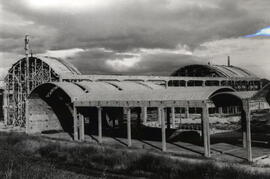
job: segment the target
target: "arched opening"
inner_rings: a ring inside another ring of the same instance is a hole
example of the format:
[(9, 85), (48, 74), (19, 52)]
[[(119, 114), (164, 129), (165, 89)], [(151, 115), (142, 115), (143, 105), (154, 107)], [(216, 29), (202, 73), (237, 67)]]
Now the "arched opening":
[[(242, 133), (245, 132), (246, 127), (245, 124), (246, 119), (245, 118), (245, 113), (243, 109), (243, 103), (240, 97), (230, 92), (220, 92), (222, 93), (217, 93), (211, 96), (210, 100), (214, 103), (215, 107), (214, 113), (215, 111), (217, 115), (210, 115), (209, 122), (210, 120), (210, 127), (212, 131), (211, 134), (211, 141), (213, 144), (218, 143), (222, 143), (237, 144), (241, 145), (242, 140), (243, 142), (243, 137)], [(210, 109), (209, 112), (210, 114)]]
[(57, 131), (64, 131), (73, 136), (73, 108), (71, 98), (64, 90), (53, 84), (45, 84), (38, 87), (32, 92), (28, 98), (28, 116), (27, 129), (26, 129), (28, 133), (44, 132)]

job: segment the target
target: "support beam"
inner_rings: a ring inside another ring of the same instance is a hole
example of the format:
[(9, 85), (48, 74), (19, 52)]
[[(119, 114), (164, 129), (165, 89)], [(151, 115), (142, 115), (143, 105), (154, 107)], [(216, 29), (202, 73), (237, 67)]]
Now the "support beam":
[(202, 130), (204, 146), (204, 153), (205, 157), (211, 157), (210, 150), (210, 135), (209, 120), (208, 109), (207, 104), (205, 104), (202, 109), (202, 121), (203, 125), (201, 126), (203, 126)]
[(246, 148), (247, 144), (246, 143), (247, 136), (246, 129), (246, 114), (245, 109), (242, 109), (241, 116), (241, 123), (242, 137), (242, 142), (243, 148)]
[(171, 109), (169, 108), (165, 108), (165, 110), (164, 110), (166, 113), (167, 129), (170, 129), (171, 127), (171, 116), (170, 118)]
[(102, 108), (101, 107), (97, 107), (98, 113), (98, 142), (101, 143), (102, 143)]
[(161, 121), (160, 108), (157, 108), (157, 111), (158, 115), (157, 113), (158, 117), (158, 125), (161, 126), (161, 122), (163, 121)]
[[(175, 107), (171, 107), (171, 114), (172, 124), (172, 128), (175, 128), (176, 127), (175, 122)], [(181, 114), (180, 117), (181, 119)]]
[(142, 107), (142, 112), (143, 124), (145, 125), (147, 122), (147, 107)]
[(77, 107), (75, 106), (73, 106), (73, 130), (74, 130), (73, 134), (74, 134), (73, 138), (76, 142), (78, 139), (78, 120)]
[(161, 122), (161, 126), (162, 138), (162, 151), (165, 152), (166, 150), (166, 134), (165, 119), (164, 108), (159, 107), (158, 110), (158, 117)]
[(132, 146), (131, 135), (131, 109), (130, 108), (126, 108), (127, 116), (127, 133), (128, 147), (131, 147)]
[(246, 124), (246, 143), (247, 155), (248, 155), (247, 157), (248, 161), (252, 162), (253, 161), (252, 154), (252, 149), (251, 144), (252, 146), (251, 131), (250, 122), (251, 118), (249, 106), (249, 101), (247, 100), (246, 99), (243, 103), (243, 107), (245, 112)]
[(185, 108), (186, 118), (189, 118), (189, 107), (187, 107)]
[(80, 136), (79, 140), (82, 141), (86, 140), (85, 139), (85, 128), (84, 124), (85, 126), (84, 120), (84, 116), (81, 114), (79, 114), (79, 124), (80, 122), (79, 129), (80, 135), (78, 136)]
[(218, 111), (220, 117), (221, 115), (222, 117), (223, 113), (222, 107), (218, 107)]

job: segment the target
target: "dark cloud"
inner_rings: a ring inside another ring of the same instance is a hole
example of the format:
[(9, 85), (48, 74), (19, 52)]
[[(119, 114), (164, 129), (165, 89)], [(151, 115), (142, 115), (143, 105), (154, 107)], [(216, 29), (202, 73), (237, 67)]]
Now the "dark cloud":
[[(76, 54), (78, 55), (68, 59), (71, 63), (75, 65), (82, 73), (87, 74), (126, 74), (163, 75), (168, 75), (170, 74), (181, 66), (193, 63), (201, 63), (197, 58), (190, 55), (185, 55), (162, 52), (153, 54), (149, 53), (127, 54), (123, 53), (123, 54), (111, 51), (112, 52), (107, 52), (101, 49), (93, 49), (82, 52)], [(128, 59), (126, 60), (132, 60), (133, 57), (138, 58), (138, 61), (131, 66), (127, 67), (124, 66), (116, 69), (106, 63), (109, 61)]]
[[(83, 72), (88, 74), (92, 73), (101, 74), (123, 73), (130, 74), (169, 74), (180, 66), (199, 61), (194, 56), (169, 53), (164, 51), (152, 53), (142, 53), (139, 49), (169, 49), (177, 51), (178, 46), (184, 45), (190, 50), (195, 52), (198, 48), (202, 50), (200, 45), (206, 42), (239, 37), (256, 32), (259, 29), (269, 25), (269, 15), (267, 10), (262, 13), (268, 4), (265, 0), (259, 0), (257, 4), (250, 0), (206, 0), (202, 1), (190, 0), (116, 0), (111, 4), (102, 8), (81, 10), (63, 7), (53, 8), (35, 8), (28, 3), (28, 0), (0, 0), (0, 8), (2, 8), (0, 16), (1, 20), (0, 25), (0, 52), (6, 52), (23, 54), (23, 37), (26, 33), (31, 35), (31, 47), (35, 53), (41, 53), (51, 50), (70, 49), (77, 48), (85, 50), (68, 59)], [(128, 66), (122, 66), (117, 69), (112, 65), (122, 62), (126, 63), (133, 62), (133, 65)]]
[[(54, 9), (37, 10), (28, 6), (25, 0), (14, 0), (4, 1), (2, 0), (2, 4), (5, 10), (11, 12), (15, 13), (25, 20), (34, 22), (26, 29), (22, 29), (24, 33), (28, 29), (30, 34), (37, 29), (41, 28), (40, 33), (33, 32), (35, 37), (42, 39), (32, 42), (39, 47), (54, 49), (85, 48), (102, 47), (122, 51), (126, 51), (136, 48), (174, 48), (179, 44), (185, 44), (193, 48), (206, 41), (232, 37), (236, 37), (251, 33), (261, 27), (265, 24), (265, 20), (259, 17), (249, 14), (248, 10), (244, 9), (241, 4), (234, 0), (218, 1), (205, 1), (206, 6), (200, 6), (195, 2), (186, 5), (185, 1), (178, 3), (173, 7), (169, 6), (169, 1), (165, 0), (133, 1), (127, 1), (124, 3), (112, 5), (106, 9), (78, 12), (70, 12)], [(43, 35), (51, 33), (52, 29), (58, 32), (51, 35)], [(40, 45), (50, 41), (46, 46)], [(13, 34), (18, 38), (17, 31)]]

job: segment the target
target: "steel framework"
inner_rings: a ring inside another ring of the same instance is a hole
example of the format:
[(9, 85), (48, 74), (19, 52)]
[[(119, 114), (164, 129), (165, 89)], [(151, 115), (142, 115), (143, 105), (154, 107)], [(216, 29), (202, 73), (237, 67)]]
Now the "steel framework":
[(31, 92), (34, 89), (39, 85), (43, 83), (48, 82), (59, 81), (60, 77), (49, 65), (40, 59), (35, 57), (30, 57), (29, 58), (27, 54), (26, 57), (20, 60), (12, 66), (8, 72), (8, 74), (5, 79), (6, 83), (7, 99), (7, 114), (6, 124), (9, 125), (24, 127), (25, 125), (25, 106), (26, 108), (25, 102), (27, 97)]

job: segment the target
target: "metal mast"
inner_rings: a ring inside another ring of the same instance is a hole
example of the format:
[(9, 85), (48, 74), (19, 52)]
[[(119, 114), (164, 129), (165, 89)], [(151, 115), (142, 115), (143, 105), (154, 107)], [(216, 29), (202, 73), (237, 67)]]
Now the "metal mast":
[(25, 38), (25, 48), (26, 64), (25, 79), (26, 85), (26, 89), (27, 93), (26, 96), (28, 95), (30, 91), (30, 87), (29, 82), (30, 84), (29, 75), (30, 71), (29, 70), (29, 42), (30, 38), (29, 40), (29, 35), (26, 35)]

